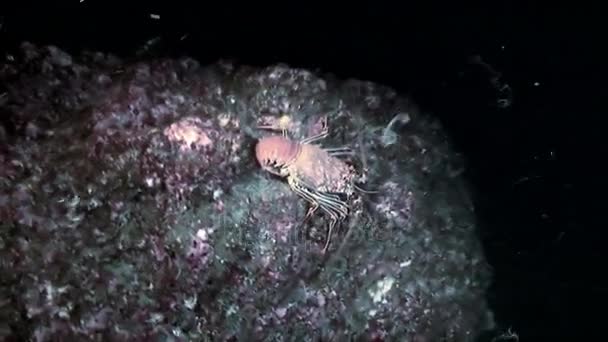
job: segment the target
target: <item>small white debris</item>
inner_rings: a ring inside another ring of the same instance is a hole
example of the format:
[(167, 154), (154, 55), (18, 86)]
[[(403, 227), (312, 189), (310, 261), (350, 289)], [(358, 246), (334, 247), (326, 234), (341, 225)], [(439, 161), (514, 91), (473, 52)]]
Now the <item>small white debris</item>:
[(151, 19), (159, 20), (160, 19), (160, 15), (159, 14), (155, 14), (151, 13), (150, 16)]
[(189, 297), (184, 299), (184, 305), (187, 309), (192, 310), (195, 308), (197, 301), (197, 296), (195, 295), (191, 297)]
[(147, 177), (145, 180), (145, 182), (148, 187), (152, 187), (154, 184), (154, 179), (151, 177)]
[(369, 290), (368, 292), (372, 299), (374, 303), (379, 303), (384, 301), (384, 297), (390, 290), (393, 287), (395, 280), (393, 277), (386, 277), (379, 281), (376, 285), (374, 290)]
[(225, 127), (230, 123), (231, 119), (230, 114), (226, 113), (223, 113), (218, 116), (219, 121), (219, 125), (222, 127)]
[(537, 81), (532, 84), (536, 87), (540, 86), (540, 82)]
[(285, 317), (285, 316), (287, 312), (287, 308), (283, 307), (281, 308), (279, 308), (275, 309), (275, 313), (277, 316), (277, 317), (281, 318)]
[(401, 268), (403, 268), (411, 265), (412, 261), (411, 259), (400, 263), (399, 266)]
[(173, 328), (172, 330), (172, 334), (177, 337), (181, 337), (183, 334), (182, 330), (179, 328)]
[(207, 241), (208, 239), (208, 234), (207, 230), (203, 229), (199, 229), (196, 234), (197, 238), (198, 238), (203, 241)]
[(160, 313), (152, 313), (150, 317), (147, 321), (149, 323), (156, 324), (162, 322), (164, 319), (164, 315)]
[(226, 316), (230, 316), (238, 312), (237, 307), (236, 309), (235, 305), (231, 305), (228, 309), (226, 313)]
[(67, 308), (60, 308), (56, 313), (58, 317), (62, 318), (62, 319), (66, 320), (70, 318), (69, 312), (68, 312)]

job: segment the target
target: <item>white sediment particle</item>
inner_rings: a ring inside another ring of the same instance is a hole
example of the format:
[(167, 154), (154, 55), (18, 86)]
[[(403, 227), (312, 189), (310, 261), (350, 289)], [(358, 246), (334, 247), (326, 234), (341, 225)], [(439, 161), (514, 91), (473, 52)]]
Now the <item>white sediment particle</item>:
[(180, 328), (176, 327), (177, 328), (173, 328), (172, 331), (173, 335), (177, 337), (181, 337), (183, 334), (182, 330)]
[(275, 313), (277, 316), (277, 317), (281, 318), (285, 317), (285, 316), (287, 312), (287, 308), (283, 307), (275, 309)]
[(369, 290), (368, 292), (372, 299), (374, 303), (379, 303), (385, 301), (385, 296), (390, 290), (393, 286), (395, 282), (394, 278), (389, 276), (384, 278), (378, 282), (374, 288)]
[(151, 323), (156, 324), (164, 320), (164, 315), (160, 313), (152, 313), (150, 317), (147, 322)]
[(226, 313), (227, 316), (230, 316), (238, 312), (238, 310), (235, 305), (231, 305), (228, 309)]
[(399, 266), (401, 268), (403, 268), (411, 265), (412, 261), (411, 259), (400, 263)]
[(226, 113), (221, 113), (218, 118), (219, 120), (219, 124), (221, 127), (225, 127), (229, 124), (231, 119), (230, 115)]
[(184, 301), (184, 305), (187, 309), (192, 310), (193, 310), (197, 302), (197, 297), (195, 294), (194, 296), (185, 298)]
[(196, 234), (197, 238), (198, 238), (203, 241), (207, 241), (208, 239), (208, 231), (205, 229), (199, 229)]

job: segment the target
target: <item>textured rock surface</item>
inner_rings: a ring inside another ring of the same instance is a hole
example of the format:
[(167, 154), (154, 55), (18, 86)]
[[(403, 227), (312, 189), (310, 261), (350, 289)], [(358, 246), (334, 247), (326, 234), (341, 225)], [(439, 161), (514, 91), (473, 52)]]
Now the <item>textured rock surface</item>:
[[(397, 337), (412, 341), (469, 341), (493, 323), (484, 298), (490, 275), (475, 229), (475, 218), (461, 176), (462, 162), (450, 148), (441, 126), (391, 89), (369, 82), (342, 80), (280, 65), (259, 69), (222, 62), (204, 67), (190, 59), (144, 61), (128, 64), (115, 57), (97, 52), (71, 56), (54, 47), (38, 47), (26, 43), (0, 66), (0, 165), (0, 294), (0, 337), (8, 340), (99, 339), (128, 340), (262, 340), (382, 340)], [(379, 192), (352, 200), (353, 212), (336, 233), (326, 258), (321, 255), (328, 220), (319, 214), (304, 228), (300, 224), (308, 207), (282, 180), (261, 171), (252, 152), (257, 139), (271, 133), (255, 127), (276, 120), (284, 114), (289, 116), (289, 134), (299, 139), (308, 135), (324, 114), (329, 118), (330, 136), (320, 143), (327, 147), (348, 146), (358, 153), (352, 162), (368, 170), (368, 188)]]

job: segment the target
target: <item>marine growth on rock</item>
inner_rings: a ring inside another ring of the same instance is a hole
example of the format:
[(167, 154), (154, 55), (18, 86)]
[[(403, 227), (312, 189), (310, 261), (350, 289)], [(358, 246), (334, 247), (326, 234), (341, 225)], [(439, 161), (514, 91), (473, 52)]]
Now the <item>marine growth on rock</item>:
[[(260, 68), (223, 62), (204, 66), (189, 58), (125, 62), (114, 56), (94, 51), (72, 56), (55, 47), (24, 44), (0, 64), (0, 263), (0, 340), (153, 340), (182, 341), (205, 340), (293, 341), (352, 340), (469, 341), (493, 324), (484, 296), (491, 276), (476, 234), (475, 218), (462, 177), (452, 172), (463, 164), (437, 120), (388, 87), (360, 80), (337, 78), (283, 65)], [(353, 152), (344, 162), (366, 172), (366, 183), (374, 192), (357, 197), (349, 206), (349, 216), (336, 227), (331, 247), (323, 254), (328, 218), (321, 210), (302, 225), (310, 204), (292, 191), (285, 180), (263, 171), (255, 157), (256, 141), (278, 133), (258, 128), (279, 121), (292, 139), (303, 139), (316, 130), (321, 117), (326, 117), (332, 129), (321, 145), (346, 147)]]

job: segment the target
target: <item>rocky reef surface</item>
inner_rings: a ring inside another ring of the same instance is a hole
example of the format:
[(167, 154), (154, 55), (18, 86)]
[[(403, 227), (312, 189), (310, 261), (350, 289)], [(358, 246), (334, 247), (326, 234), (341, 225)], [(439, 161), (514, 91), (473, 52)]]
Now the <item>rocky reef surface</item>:
[[(494, 324), (484, 296), (491, 277), (476, 231), (475, 216), (462, 175), (463, 163), (437, 120), (416, 107), (412, 100), (383, 85), (280, 65), (261, 68), (223, 61), (203, 66), (191, 58), (126, 61), (110, 54), (86, 51), (73, 56), (55, 47), (24, 43), (0, 64), (0, 339), (10, 341), (92, 340), (159, 341), (223, 340), (287, 341), (346, 340), (469, 341)], [(329, 147), (349, 147), (356, 154), (345, 159), (367, 172), (367, 189), (375, 191), (358, 195), (350, 201), (351, 213), (335, 232), (328, 253), (322, 253), (328, 220), (321, 212), (305, 225), (301, 224), (308, 206), (283, 180), (261, 170), (255, 158), (254, 145), (261, 137), (277, 133), (259, 129), (257, 125), (275, 122), (282, 117), (289, 119), (288, 134), (295, 139), (304, 138), (326, 117), (331, 134), (319, 144)]]

